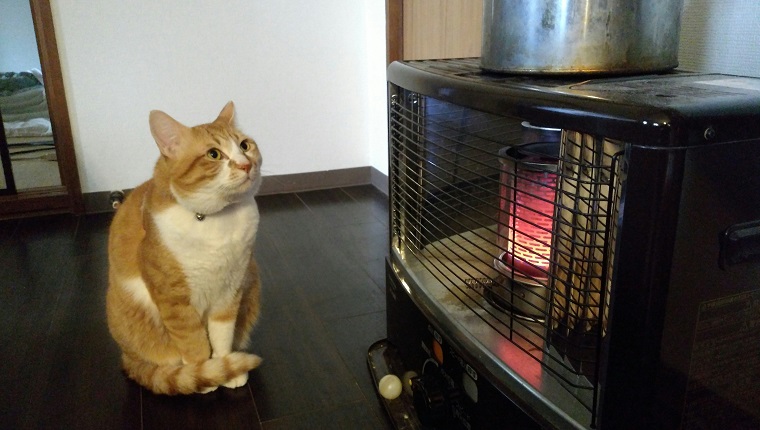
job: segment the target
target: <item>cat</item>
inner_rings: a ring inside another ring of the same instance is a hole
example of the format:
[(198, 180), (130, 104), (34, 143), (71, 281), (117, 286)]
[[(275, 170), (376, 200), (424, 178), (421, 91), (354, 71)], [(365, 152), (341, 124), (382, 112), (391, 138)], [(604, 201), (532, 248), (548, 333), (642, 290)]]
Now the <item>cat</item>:
[(252, 252), (260, 218), (255, 197), (261, 182), (261, 156), (256, 142), (234, 126), (234, 105), (230, 101), (212, 123), (187, 128), (162, 111), (151, 111), (149, 117), (150, 129), (160, 153), (151, 179), (134, 189), (117, 209), (109, 230), (109, 282), (106, 307), (109, 331), (122, 351), (122, 365), (128, 377), (157, 394), (185, 394), (210, 392), (221, 386), (235, 388), (247, 384), (248, 372), (260, 364), (261, 357), (240, 351), (248, 346), (250, 333), (259, 315), (260, 277)]

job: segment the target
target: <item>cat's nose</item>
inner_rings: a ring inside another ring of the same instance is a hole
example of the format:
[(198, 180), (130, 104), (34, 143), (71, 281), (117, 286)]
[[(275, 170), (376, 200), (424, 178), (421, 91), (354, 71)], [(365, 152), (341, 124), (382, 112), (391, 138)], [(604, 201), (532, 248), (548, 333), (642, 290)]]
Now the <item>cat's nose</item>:
[(247, 175), (250, 172), (252, 168), (252, 164), (249, 162), (245, 162), (247, 163), (234, 163), (234, 167), (245, 171)]

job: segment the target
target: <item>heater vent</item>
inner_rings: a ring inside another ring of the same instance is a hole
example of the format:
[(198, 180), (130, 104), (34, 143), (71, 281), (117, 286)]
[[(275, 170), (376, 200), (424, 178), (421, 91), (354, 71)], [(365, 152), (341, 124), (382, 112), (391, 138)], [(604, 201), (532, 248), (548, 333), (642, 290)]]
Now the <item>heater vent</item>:
[(555, 396), (558, 387), (593, 414), (596, 406), (600, 343), (605, 335), (615, 229), (622, 179), (621, 158), (625, 144), (568, 130), (540, 134), (517, 119), (474, 111), (398, 88), (391, 96), (390, 117), (390, 200), (392, 215), (392, 250), (417, 293), (431, 298), (461, 329), (469, 332), (491, 354), (547, 396)]

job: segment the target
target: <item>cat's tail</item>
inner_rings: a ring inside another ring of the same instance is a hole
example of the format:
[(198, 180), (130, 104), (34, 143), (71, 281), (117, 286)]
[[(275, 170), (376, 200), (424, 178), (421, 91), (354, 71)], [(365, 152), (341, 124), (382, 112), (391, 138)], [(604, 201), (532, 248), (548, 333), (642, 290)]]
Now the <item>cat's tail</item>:
[(233, 352), (223, 357), (211, 358), (203, 362), (190, 364), (166, 365), (160, 365), (146, 361), (133, 359), (126, 354), (123, 355), (123, 364), (128, 376), (156, 394), (188, 394), (209, 391), (257, 367), (263, 361), (257, 355), (240, 352)]

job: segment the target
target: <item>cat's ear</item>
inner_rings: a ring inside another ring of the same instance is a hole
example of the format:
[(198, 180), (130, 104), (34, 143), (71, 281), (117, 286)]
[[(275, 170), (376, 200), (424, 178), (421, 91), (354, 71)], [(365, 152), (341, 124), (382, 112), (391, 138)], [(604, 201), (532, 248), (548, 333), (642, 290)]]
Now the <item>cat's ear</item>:
[(187, 128), (164, 112), (155, 110), (150, 112), (149, 120), (151, 132), (158, 146), (161, 153), (168, 158), (173, 158), (177, 155), (183, 131)]
[(216, 122), (221, 122), (227, 125), (233, 125), (234, 115), (235, 114), (234, 109), (234, 103), (230, 100), (224, 107), (215, 121)]

